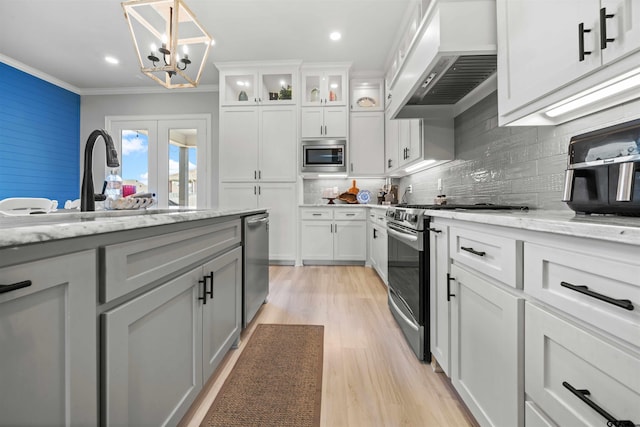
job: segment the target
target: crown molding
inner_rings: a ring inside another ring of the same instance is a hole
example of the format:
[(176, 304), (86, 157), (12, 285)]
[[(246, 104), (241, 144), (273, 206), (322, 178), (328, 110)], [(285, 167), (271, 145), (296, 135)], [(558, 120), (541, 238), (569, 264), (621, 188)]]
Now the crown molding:
[(98, 95), (121, 95), (144, 94), (164, 94), (177, 92), (182, 93), (219, 92), (219, 85), (200, 85), (194, 88), (167, 89), (158, 85), (159, 86), (141, 87), (102, 88), (94, 88), (82, 89), (79, 94), (83, 96)]
[(1, 54), (0, 55), (0, 62), (4, 63), (12, 67), (38, 78), (52, 84), (77, 94), (81, 95), (82, 90), (80, 88), (76, 87), (56, 78), (41, 71), (26, 65), (14, 59)]

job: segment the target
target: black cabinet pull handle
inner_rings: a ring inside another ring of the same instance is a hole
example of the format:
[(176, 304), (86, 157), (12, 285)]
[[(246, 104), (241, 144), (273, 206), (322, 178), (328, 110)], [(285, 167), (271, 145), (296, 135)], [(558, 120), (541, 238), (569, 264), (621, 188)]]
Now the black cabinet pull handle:
[(575, 389), (572, 385), (565, 381), (561, 384), (566, 388), (573, 394), (604, 418), (608, 421), (607, 424), (608, 427), (634, 427), (636, 424), (631, 421), (627, 420), (618, 420), (595, 403), (585, 396), (591, 395), (588, 389)]
[[(212, 270), (209, 274), (210, 275), (204, 276), (205, 283), (206, 282), (208, 278), (210, 281), (210, 290), (206, 292), (212, 300), (214, 297), (213, 290), (214, 292), (214, 274)], [(206, 289), (206, 284), (205, 287)]]
[(428, 228), (429, 231), (436, 233), (441, 233), (442, 231), (443, 230), (439, 230), (434, 228)]
[(203, 285), (202, 290), (202, 296), (197, 298), (199, 299), (197, 300), (202, 300), (205, 305), (207, 301), (207, 289), (206, 291), (207, 276), (204, 276), (203, 279), (199, 280), (198, 283)]
[(468, 252), (481, 257), (486, 255), (486, 252), (482, 251), (477, 251), (470, 247), (461, 247), (461, 249)]
[(592, 51), (585, 51), (584, 48), (584, 34), (592, 31), (589, 29), (585, 29), (584, 27), (584, 23), (580, 23), (578, 27), (578, 33), (579, 33), (578, 37), (579, 45), (579, 62), (584, 61), (585, 57), (585, 55), (591, 55)]
[(32, 285), (32, 281), (30, 280), (25, 280), (27, 281), (23, 281), (8, 285), (0, 285), (0, 294), (23, 288), (28, 287)]
[(449, 275), (451, 274), (449, 273), (447, 273), (447, 301), (450, 302), (450, 298), (453, 297), (457, 296), (456, 295), (451, 293), (450, 290), (450, 282), (453, 280), (457, 280)]
[(574, 285), (564, 281), (561, 281), (560, 286), (570, 289), (577, 292), (622, 308), (630, 311), (634, 311), (634, 307), (631, 301), (626, 299), (615, 299), (599, 293), (589, 290), (587, 286), (581, 285)]
[(377, 229), (373, 229), (373, 238), (376, 239), (377, 237)]
[(608, 43), (615, 41), (615, 38), (607, 38), (607, 33), (606, 20), (614, 17), (614, 14), (607, 14), (606, 8), (600, 8), (600, 41), (601, 49), (606, 49)]
[(258, 179), (261, 179), (261, 170), (259, 170), (258, 173)]

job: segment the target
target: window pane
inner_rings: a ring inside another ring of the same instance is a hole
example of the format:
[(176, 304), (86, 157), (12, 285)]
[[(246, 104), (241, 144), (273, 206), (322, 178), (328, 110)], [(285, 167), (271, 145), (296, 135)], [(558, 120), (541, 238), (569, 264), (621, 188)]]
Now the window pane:
[(194, 208), (197, 206), (197, 150), (196, 146), (197, 142), (197, 129), (171, 129), (169, 132), (169, 199), (169, 205)]
[(122, 130), (121, 140), (122, 142), (122, 151), (121, 170), (120, 174), (123, 180), (123, 185), (135, 186), (135, 190), (131, 186), (126, 192), (123, 186), (123, 195), (127, 196), (132, 189), (136, 193), (144, 193), (148, 192), (149, 167), (148, 150), (148, 131), (145, 129), (136, 129), (134, 130)]

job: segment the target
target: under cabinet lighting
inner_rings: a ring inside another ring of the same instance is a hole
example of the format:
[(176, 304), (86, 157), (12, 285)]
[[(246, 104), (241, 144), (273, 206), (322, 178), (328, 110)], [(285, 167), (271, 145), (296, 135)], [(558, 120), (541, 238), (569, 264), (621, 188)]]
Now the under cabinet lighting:
[(317, 176), (320, 178), (345, 178), (349, 175), (345, 174), (318, 174)]
[(549, 117), (557, 117), (562, 115), (621, 93), (628, 90), (640, 87), (640, 67), (601, 84), (595, 86), (574, 96), (553, 105), (544, 113)]
[(406, 168), (405, 169), (406, 172), (409, 173), (416, 171), (423, 168), (436, 162), (436, 160), (432, 159), (428, 159)]

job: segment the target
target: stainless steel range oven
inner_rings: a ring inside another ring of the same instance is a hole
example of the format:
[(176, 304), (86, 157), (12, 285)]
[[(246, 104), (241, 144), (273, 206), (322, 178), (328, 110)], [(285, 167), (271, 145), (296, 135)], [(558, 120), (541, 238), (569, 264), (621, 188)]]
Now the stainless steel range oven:
[(411, 348), (419, 359), (429, 362), (431, 358), (430, 347), (430, 282), (430, 252), (429, 238), (431, 217), (424, 212), (428, 209), (491, 210), (505, 210), (509, 209), (528, 210), (526, 206), (514, 206), (483, 204), (476, 205), (399, 205), (387, 209), (388, 252), (388, 303), (391, 311)]
[(420, 360), (430, 360), (429, 341), (429, 241), (427, 227), (430, 218), (424, 216), (424, 209), (396, 208), (390, 208), (387, 212), (388, 252), (388, 303), (391, 311), (411, 348)]

